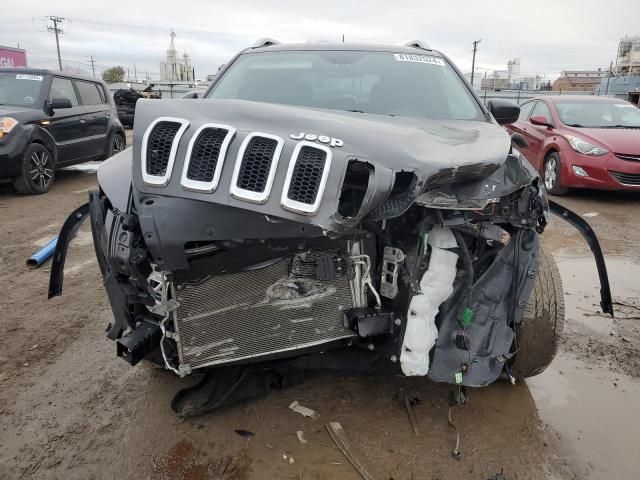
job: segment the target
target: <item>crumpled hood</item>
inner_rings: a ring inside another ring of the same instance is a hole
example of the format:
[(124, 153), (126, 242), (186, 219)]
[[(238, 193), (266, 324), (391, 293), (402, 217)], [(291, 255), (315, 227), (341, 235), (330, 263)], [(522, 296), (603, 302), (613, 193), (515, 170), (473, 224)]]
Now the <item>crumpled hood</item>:
[[(502, 166), (509, 155), (510, 141), (507, 131), (492, 122), (423, 119), (345, 112), (261, 103), (241, 100), (217, 100), (185, 99), (181, 100), (141, 100), (137, 103), (132, 154), (134, 196), (140, 209), (150, 196), (177, 197), (239, 208), (299, 222), (313, 224), (327, 230), (342, 230), (356, 224), (358, 219), (382, 205), (389, 196), (398, 172), (413, 172), (416, 177), (406, 209), (419, 192), (434, 186), (482, 180)], [(331, 153), (330, 167), (327, 171), (326, 184), (315, 211), (306, 213), (286, 208), (285, 201), (289, 167), (300, 140), (305, 134), (312, 134), (311, 143), (328, 148)], [(234, 169), (242, 160), (241, 146), (247, 135), (258, 133), (279, 137), (284, 144), (275, 170), (272, 187), (266, 198), (258, 202), (240, 198), (232, 192)], [(224, 156), (217, 186), (212, 192), (187, 187), (182, 177), (189, 167), (189, 144), (197, 130), (206, 123), (225, 125), (236, 130)], [(142, 147), (144, 134), (154, 129), (149, 127), (161, 116), (183, 124), (183, 135), (174, 143), (175, 160), (162, 184), (153, 184), (142, 173)], [(349, 162), (355, 160), (367, 163), (371, 173), (362, 186), (366, 194), (357, 215), (342, 217), (337, 213)]]
[(337, 148), (344, 156), (353, 156), (393, 168), (424, 168), (429, 171), (439, 168), (481, 163), (503, 163), (509, 150), (509, 135), (497, 124), (481, 121), (439, 120), (388, 116), (270, 104), (240, 100), (201, 100), (173, 100), (169, 101), (141, 100), (137, 103), (137, 110), (134, 148), (149, 123), (159, 116), (171, 116), (189, 119), (192, 132), (203, 123), (210, 122), (228, 124), (237, 129), (240, 135), (255, 131), (278, 135), (291, 145), (297, 142), (289, 137), (303, 132), (338, 138), (344, 142), (344, 146)]

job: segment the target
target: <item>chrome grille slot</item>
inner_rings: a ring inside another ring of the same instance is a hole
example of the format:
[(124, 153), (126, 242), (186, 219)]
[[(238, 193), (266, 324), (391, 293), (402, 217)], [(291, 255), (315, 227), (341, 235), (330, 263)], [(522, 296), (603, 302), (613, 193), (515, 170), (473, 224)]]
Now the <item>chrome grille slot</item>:
[(640, 162), (640, 153), (639, 155), (635, 155), (623, 154), (617, 153), (616, 156), (623, 160), (636, 162)]
[(163, 186), (167, 184), (170, 179), (180, 139), (189, 124), (187, 120), (169, 117), (160, 117), (152, 122), (145, 132), (142, 142), (142, 149), (141, 156), (143, 181), (149, 185)]
[(195, 368), (219, 364), (312, 346), (354, 336), (354, 332), (345, 328), (343, 322), (343, 310), (351, 308), (353, 304), (348, 276), (343, 276), (330, 281), (323, 281), (302, 277), (292, 277), (289, 273), (290, 259), (282, 259), (269, 266), (256, 270), (212, 277), (196, 285), (187, 285), (178, 293), (177, 330), (179, 334), (178, 346), (181, 362)]
[(204, 124), (195, 132), (190, 141), (187, 151), (181, 180), (181, 184), (187, 189), (200, 191), (213, 192), (217, 188), (225, 159), (228, 147), (235, 134), (236, 130), (230, 126), (215, 124)]
[(262, 133), (255, 132), (248, 135), (244, 140), (239, 150), (232, 178), (230, 192), (233, 197), (257, 203), (265, 203), (269, 197), (284, 141), (280, 137)]
[(282, 206), (289, 210), (306, 214), (311, 214), (316, 212), (320, 204), (330, 169), (332, 154), (330, 148), (310, 142), (304, 141), (297, 144), (290, 161), (281, 200)]
[(624, 185), (631, 186), (640, 186), (640, 174), (629, 173), (625, 173), (613, 171), (609, 171), (609, 174), (616, 180), (620, 183)]

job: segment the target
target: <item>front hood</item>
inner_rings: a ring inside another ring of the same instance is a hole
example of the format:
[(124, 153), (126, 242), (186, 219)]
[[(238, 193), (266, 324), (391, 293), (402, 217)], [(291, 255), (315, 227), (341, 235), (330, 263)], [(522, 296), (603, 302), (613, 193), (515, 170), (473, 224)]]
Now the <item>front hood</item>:
[(634, 155), (640, 154), (640, 129), (635, 128), (571, 128), (572, 132), (588, 141), (596, 143), (606, 148), (610, 151), (616, 153)]
[(32, 108), (28, 108), (16, 106), (0, 105), (0, 117), (10, 116), (20, 120), (24, 117), (29, 117), (33, 116), (35, 110), (37, 109)]
[[(433, 186), (482, 180), (502, 166), (509, 156), (510, 140), (505, 130), (496, 124), (488, 122), (423, 119), (344, 112), (234, 100), (185, 99), (181, 100), (141, 100), (137, 103), (133, 143), (133, 174), (134, 196), (139, 204), (149, 200), (150, 196), (177, 197), (224, 205), (320, 226), (326, 229), (336, 229), (336, 224), (353, 223), (384, 202), (389, 197), (397, 172), (414, 172), (415, 181), (412, 185), (414, 195)], [(324, 190), (316, 211), (303, 213), (284, 208), (283, 192), (287, 181), (288, 168), (296, 146), (302, 133), (323, 137), (324, 145), (318, 139), (312, 143), (329, 147), (332, 156)], [(268, 198), (260, 202), (247, 201), (230, 194), (234, 166), (243, 159), (239, 158), (240, 146), (247, 135), (257, 133), (281, 137), (283, 145)], [(224, 156), (217, 188), (213, 191), (198, 191), (185, 185), (181, 178), (188, 163), (189, 144), (197, 130), (205, 123), (223, 124), (237, 130)], [(143, 138), (152, 123), (162, 116), (188, 124), (175, 149), (175, 160), (163, 184), (155, 185), (143, 179), (141, 158)], [(349, 161), (366, 162), (371, 173), (362, 186), (367, 191), (358, 214), (342, 219), (336, 214)]]
[(434, 169), (480, 163), (503, 163), (510, 145), (508, 134), (496, 124), (480, 121), (441, 120), (389, 116), (261, 103), (242, 100), (172, 100), (168, 101), (140, 100), (137, 104), (136, 127), (135, 135), (139, 137), (153, 119), (170, 112), (170, 116), (185, 118), (190, 122), (189, 129), (193, 131), (203, 123), (210, 122), (223, 123), (235, 127), (240, 135), (256, 131), (278, 135), (290, 145), (297, 143), (289, 137), (303, 132), (343, 139), (344, 145), (338, 149), (345, 156), (351, 155), (390, 167)]

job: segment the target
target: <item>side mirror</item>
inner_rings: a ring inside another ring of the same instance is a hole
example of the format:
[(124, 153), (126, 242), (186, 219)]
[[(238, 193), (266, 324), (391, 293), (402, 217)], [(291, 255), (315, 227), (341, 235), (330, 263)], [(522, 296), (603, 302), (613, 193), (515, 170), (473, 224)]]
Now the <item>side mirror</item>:
[(513, 144), (517, 147), (522, 148), (527, 148), (529, 147), (529, 143), (523, 135), (519, 133), (512, 133), (511, 136), (511, 140)]
[(547, 127), (552, 129), (553, 125), (551, 123), (545, 116), (541, 115), (535, 115), (530, 117), (529, 121), (534, 125)]
[(191, 91), (184, 94), (179, 98), (184, 99), (194, 99), (199, 98), (200, 95), (198, 91)]
[(56, 97), (51, 99), (50, 104), (50, 108), (54, 110), (57, 109), (72, 108), (72, 104), (69, 98), (63, 97)]
[(498, 123), (498, 124), (502, 125), (514, 123), (518, 120), (520, 113), (520, 107), (514, 103), (509, 101), (497, 99), (492, 99), (487, 102), (487, 107), (490, 112)]

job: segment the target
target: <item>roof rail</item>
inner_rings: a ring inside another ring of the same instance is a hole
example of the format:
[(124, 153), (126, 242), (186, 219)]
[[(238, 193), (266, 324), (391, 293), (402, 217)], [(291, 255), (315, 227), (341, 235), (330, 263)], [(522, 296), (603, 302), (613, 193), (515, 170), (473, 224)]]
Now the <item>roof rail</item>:
[(416, 48), (426, 50), (432, 50), (430, 46), (427, 44), (419, 40), (412, 40), (414, 41), (407, 42), (404, 46)]
[(251, 48), (257, 48), (266, 47), (274, 45), (279, 45), (281, 42), (271, 38), (262, 38), (257, 41), (257, 42), (253, 44)]

